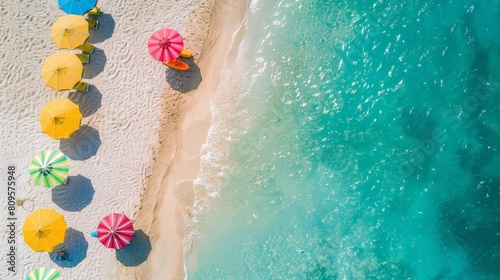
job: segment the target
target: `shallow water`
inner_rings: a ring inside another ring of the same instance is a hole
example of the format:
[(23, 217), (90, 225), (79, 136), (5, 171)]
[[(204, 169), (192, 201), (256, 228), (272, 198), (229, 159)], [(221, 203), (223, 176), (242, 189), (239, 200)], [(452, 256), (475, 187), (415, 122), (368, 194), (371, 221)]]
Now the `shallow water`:
[[(498, 202), (500, 187), (500, 1), (449, 1), (445, 3), (418, 1), (285, 1), (252, 1), (247, 16), (245, 39), (239, 49), (237, 61), (226, 69), (227, 80), (220, 87), (214, 106), (214, 123), (203, 160), (213, 168), (203, 169), (197, 184), (198, 193), (210, 194), (197, 200), (199, 229), (194, 235), (195, 250), (188, 256), (189, 279), (499, 279), (500, 226)], [(222, 111), (233, 111), (228, 120), (223, 117)], [(221, 151), (221, 143), (226, 143), (227, 153)]]

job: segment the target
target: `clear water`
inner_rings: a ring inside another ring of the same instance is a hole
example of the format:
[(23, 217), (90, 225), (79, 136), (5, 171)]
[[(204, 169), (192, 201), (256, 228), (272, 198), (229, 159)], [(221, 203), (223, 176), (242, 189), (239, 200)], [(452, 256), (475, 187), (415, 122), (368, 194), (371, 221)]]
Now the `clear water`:
[(500, 279), (500, 221), (499, 217), (500, 167), (500, 1), (420, 1), (254, 0), (248, 10), (245, 37), (238, 52), (236, 63), (229, 65), (215, 103), (214, 127), (211, 131), (204, 159), (206, 165), (198, 182), (199, 194), (207, 194), (197, 202), (199, 225), (187, 266), (189, 279)]

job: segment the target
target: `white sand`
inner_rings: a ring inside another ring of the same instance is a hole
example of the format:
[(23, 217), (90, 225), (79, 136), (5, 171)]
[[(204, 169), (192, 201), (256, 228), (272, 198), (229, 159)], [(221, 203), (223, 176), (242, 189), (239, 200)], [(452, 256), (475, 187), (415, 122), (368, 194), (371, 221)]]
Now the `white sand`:
[[(98, 48), (91, 56), (91, 63), (85, 66), (84, 80), (92, 85), (89, 93), (63, 92), (58, 93), (44, 85), (40, 72), (44, 59), (58, 51), (50, 36), (50, 26), (58, 17), (66, 14), (57, 7), (57, 0), (49, 1), (0, 1), (0, 28), (1, 34), (0, 65), (1, 163), (3, 191), (0, 195), (0, 220), (3, 224), (0, 233), (1, 254), (0, 261), (0, 279), (23, 279), (28, 272), (39, 266), (50, 266), (58, 269), (66, 279), (149, 279), (139, 275), (123, 274), (124, 268), (123, 262), (141, 261), (140, 256), (120, 255), (125, 261), (118, 261), (116, 252), (101, 245), (96, 239), (89, 236), (102, 217), (112, 212), (124, 213), (135, 220), (139, 209), (141, 195), (146, 186), (146, 179), (150, 174), (155, 151), (159, 145), (158, 133), (162, 110), (162, 101), (166, 104), (178, 102), (186, 98), (178, 93), (166, 97), (165, 89), (170, 87), (166, 79), (167, 68), (152, 58), (147, 51), (147, 40), (154, 31), (164, 27), (174, 28), (183, 34), (190, 9), (194, 7), (195, 1), (148, 0), (144, 1), (100, 1), (103, 14), (95, 18), (101, 22), (98, 30), (92, 30), (89, 41)], [(6, 266), (7, 255), (7, 215), (7, 169), (9, 165), (16, 165), (17, 198), (31, 198), (34, 202), (34, 208), (51, 207), (64, 214), (70, 230), (68, 250), (73, 260), (60, 265), (73, 267), (61, 267), (50, 259), (49, 254), (33, 252), (23, 241), (21, 229), (25, 216), (30, 212), (17, 208), (16, 274), (9, 273)], [(41, 132), (37, 120), (42, 106), (54, 98), (68, 97), (80, 104), (84, 115), (81, 132), (68, 141), (56, 141)], [(42, 150), (60, 148), (72, 157), (67, 189), (50, 190), (29, 186), (28, 166), (35, 155)], [(185, 41), (188, 48), (198, 48), (203, 45), (198, 38), (205, 38), (191, 29)], [(148, 234), (149, 230), (144, 222), (138, 222), (135, 228)], [(154, 252), (170, 248), (156, 248), (153, 243)], [(147, 247), (147, 238), (143, 239), (143, 247)], [(175, 261), (182, 264), (182, 256)], [(146, 262), (136, 267), (146, 266)]]

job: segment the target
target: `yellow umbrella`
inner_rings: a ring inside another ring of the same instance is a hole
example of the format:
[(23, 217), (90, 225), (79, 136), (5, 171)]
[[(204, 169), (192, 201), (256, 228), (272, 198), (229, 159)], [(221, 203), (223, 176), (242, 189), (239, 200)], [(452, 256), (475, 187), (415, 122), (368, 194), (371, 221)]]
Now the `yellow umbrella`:
[(60, 48), (65, 49), (74, 49), (79, 46), (83, 45), (89, 36), (89, 24), (83, 16), (75, 15), (68, 15), (60, 17), (52, 26), (51, 29), (51, 33), (52, 39)]
[(64, 242), (66, 231), (68, 228), (63, 215), (51, 208), (40, 208), (28, 215), (22, 229), (24, 240), (35, 252), (52, 252), (56, 246)]
[(75, 131), (79, 129), (81, 123), (82, 115), (78, 106), (70, 100), (66, 98), (63, 99), (55, 99), (43, 106), (39, 118), (42, 131), (54, 139), (69, 138)]
[(44, 62), (41, 73), (43, 78), (46, 85), (59, 91), (71, 89), (81, 80), (83, 72), (83, 66), (80, 60), (76, 54), (64, 52), (58, 52), (47, 58)]

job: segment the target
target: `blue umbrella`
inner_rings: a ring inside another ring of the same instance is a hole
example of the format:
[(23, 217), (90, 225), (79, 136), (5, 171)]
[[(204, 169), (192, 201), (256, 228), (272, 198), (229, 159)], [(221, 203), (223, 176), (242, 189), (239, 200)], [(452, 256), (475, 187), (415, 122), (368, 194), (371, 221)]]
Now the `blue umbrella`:
[(58, 0), (59, 7), (68, 14), (82, 15), (92, 9), (96, 6), (97, 0)]

